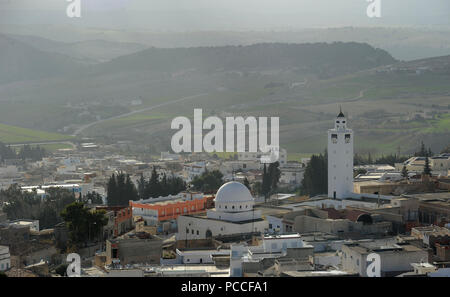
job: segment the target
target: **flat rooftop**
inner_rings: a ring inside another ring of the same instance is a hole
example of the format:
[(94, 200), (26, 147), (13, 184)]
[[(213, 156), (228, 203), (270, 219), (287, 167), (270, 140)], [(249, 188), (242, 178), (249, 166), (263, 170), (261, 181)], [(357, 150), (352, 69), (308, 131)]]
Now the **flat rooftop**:
[(330, 277), (337, 276), (335, 277), (344, 276), (353, 276), (357, 274), (355, 274), (344, 271), (336, 270), (331, 270), (327, 271), (283, 271), (283, 275), (291, 277)]

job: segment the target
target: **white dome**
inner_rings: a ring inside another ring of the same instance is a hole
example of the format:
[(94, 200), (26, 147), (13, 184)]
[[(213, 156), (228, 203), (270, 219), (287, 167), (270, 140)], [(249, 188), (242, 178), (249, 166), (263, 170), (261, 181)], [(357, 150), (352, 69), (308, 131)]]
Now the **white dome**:
[(215, 202), (223, 203), (232, 202), (253, 202), (254, 200), (250, 192), (246, 186), (238, 182), (233, 181), (223, 184), (219, 189), (216, 194), (215, 198)]

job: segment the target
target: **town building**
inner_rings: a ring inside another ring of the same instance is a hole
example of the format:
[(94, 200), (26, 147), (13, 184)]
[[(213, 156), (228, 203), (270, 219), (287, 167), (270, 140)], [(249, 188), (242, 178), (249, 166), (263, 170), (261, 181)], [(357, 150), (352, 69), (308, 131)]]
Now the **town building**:
[(126, 207), (118, 206), (96, 206), (95, 209), (98, 210), (105, 210), (108, 218), (108, 222), (104, 229), (104, 238), (109, 238), (112, 236), (116, 237), (121, 235), (127, 232), (133, 228), (133, 211), (131, 206)]
[(171, 195), (164, 197), (152, 198), (143, 200), (131, 201), (129, 202), (134, 216), (139, 216), (143, 218), (147, 225), (151, 226), (155, 226), (162, 222), (170, 220), (176, 220), (181, 215), (198, 214), (206, 212), (207, 209), (212, 206), (213, 202), (214, 196), (207, 195), (197, 192), (182, 192), (176, 195)]
[(188, 240), (203, 239), (223, 235), (237, 234), (253, 232), (265, 232), (268, 227), (267, 222), (261, 216), (261, 211), (253, 209), (255, 201), (247, 187), (238, 182), (228, 182), (220, 187), (215, 197), (215, 208), (207, 210), (206, 215), (181, 215), (177, 217), (178, 232), (176, 236), (177, 240)]
[(5, 271), (11, 268), (11, 256), (9, 251), (9, 247), (7, 246), (0, 245), (0, 271)]
[(106, 241), (106, 265), (111, 265), (117, 267), (132, 264), (155, 264), (159, 265), (162, 253), (162, 239), (155, 235), (143, 234), (134, 234), (132, 235), (124, 235), (114, 239), (110, 239)]
[(342, 247), (342, 264), (343, 270), (353, 273), (358, 273), (360, 276), (367, 277), (367, 256), (370, 254), (375, 253), (380, 256), (380, 271), (382, 277), (389, 276), (395, 276), (408, 271), (413, 271), (412, 263), (428, 262), (428, 252), (425, 250), (409, 244), (398, 244), (380, 245), (376, 242), (359, 243), (344, 244)]
[(287, 234), (283, 235), (264, 235), (260, 243), (256, 245), (251, 245), (239, 243), (231, 245), (230, 274), (233, 278), (247, 275), (252, 273), (254, 274), (266, 270), (275, 265), (275, 270), (278, 270), (277, 275), (280, 271), (291, 269), (292, 265), (297, 266), (297, 269), (306, 270), (311, 270), (310, 258), (313, 254), (313, 247), (302, 240), (300, 234)]
[(347, 198), (353, 191), (353, 131), (347, 128), (347, 119), (341, 110), (335, 121), (335, 128), (328, 130), (328, 149), (327, 153), (328, 159), (328, 197), (335, 199), (340, 199)]

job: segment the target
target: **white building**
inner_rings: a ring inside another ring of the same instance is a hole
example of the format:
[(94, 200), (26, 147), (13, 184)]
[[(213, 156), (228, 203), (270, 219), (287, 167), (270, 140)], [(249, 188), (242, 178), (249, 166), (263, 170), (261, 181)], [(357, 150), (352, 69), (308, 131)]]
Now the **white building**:
[(287, 186), (293, 188), (297, 187), (302, 184), (301, 183), (303, 179), (305, 170), (300, 163), (294, 164), (296, 163), (292, 163), (280, 168), (281, 173), (279, 182), (281, 186)]
[(161, 161), (176, 161), (180, 160), (180, 155), (178, 154), (173, 154), (168, 151), (166, 152), (161, 152), (160, 162)]
[(183, 169), (183, 174), (186, 182), (191, 182), (195, 177), (200, 175), (204, 173), (206, 170), (206, 163), (204, 162), (196, 162), (194, 163), (184, 164)]
[(328, 197), (336, 199), (336, 198), (340, 199), (347, 198), (353, 191), (353, 131), (347, 128), (347, 121), (342, 111), (338, 115), (335, 122), (335, 128), (328, 130)]
[(0, 246), (0, 271), (4, 271), (8, 270), (11, 266), (11, 262), (9, 248), (8, 246)]
[(22, 191), (31, 192), (36, 191), (36, 192), (41, 198), (45, 198), (47, 195), (46, 189), (47, 190), (52, 188), (56, 188), (68, 190), (70, 192), (74, 193), (77, 198), (81, 194), (86, 194), (88, 189), (93, 185), (91, 184), (87, 184), (87, 183), (80, 186), (80, 184), (73, 184), (69, 183), (71, 184), (53, 184), (49, 185), (29, 186), (25, 186), (21, 187)]
[(196, 249), (190, 250), (176, 249), (177, 256), (178, 262), (175, 264), (214, 264), (214, 257), (222, 257), (230, 255), (230, 249)]
[[(238, 160), (241, 161), (256, 161), (260, 162), (261, 161), (261, 157), (270, 155), (270, 151), (269, 153), (255, 152), (239, 152), (238, 155)], [(279, 151), (278, 161), (280, 165), (280, 167), (287, 165), (287, 153), (286, 149), (280, 148)]]
[(32, 231), (39, 231), (40, 229), (39, 224), (39, 220), (35, 220), (21, 219), (22, 220), (17, 220), (10, 222), (10, 225), (25, 226), (29, 226), (31, 232)]
[(342, 247), (342, 252), (341, 256), (343, 269), (348, 272), (357, 273), (361, 276), (367, 276), (367, 268), (368, 264), (367, 260), (367, 256), (372, 253), (377, 253), (380, 257), (380, 268), (381, 276), (390, 276), (410, 271), (413, 271), (412, 263), (417, 263), (426, 262), (428, 259), (428, 253), (427, 251), (411, 245), (403, 245), (393, 244), (381, 246), (376, 243), (369, 242), (365, 243), (359, 242), (361, 243), (345, 244)]
[(254, 203), (254, 199), (246, 186), (238, 182), (233, 181), (222, 185), (217, 192), (215, 199), (215, 209), (208, 210), (206, 216), (196, 215), (182, 215), (177, 217), (178, 232), (176, 236), (177, 240), (183, 240), (204, 239), (217, 236), (255, 232), (265, 232), (268, 228), (268, 223), (262, 218), (261, 211), (253, 209)]
[(287, 234), (285, 235), (272, 235), (264, 236), (261, 244), (254, 246), (248, 246), (240, 244), (231, 245), (230, 268), (230, 276), (235, 277), (242, 277), (242, 267), (244, 262), (258, 262), (266, 258), (279, 258), (287, 255), (287, 249), (307, 249), (312, 255), (313, 246), (304, 242), (299, 234)]

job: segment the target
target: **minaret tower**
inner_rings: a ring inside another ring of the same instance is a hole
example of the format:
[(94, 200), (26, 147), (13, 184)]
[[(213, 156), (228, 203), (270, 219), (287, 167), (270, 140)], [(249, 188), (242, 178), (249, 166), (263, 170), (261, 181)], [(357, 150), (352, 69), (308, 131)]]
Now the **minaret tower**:
[(341, 109), (335, 121), (335, 125), (334, 129), (328, 129), (328, 197), (337, 199), (350, 198), (349, 194), (353, 192), (353, 131), (347, 128), (347, 120)]

